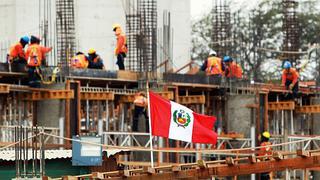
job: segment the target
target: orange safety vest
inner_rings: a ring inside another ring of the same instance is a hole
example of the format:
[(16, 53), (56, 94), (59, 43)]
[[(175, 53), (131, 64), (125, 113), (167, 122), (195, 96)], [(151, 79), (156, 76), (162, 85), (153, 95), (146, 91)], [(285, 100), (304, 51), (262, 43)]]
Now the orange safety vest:
[(41, 63), (43, 56), (41, 49), (41, 46), (38, 44), (33, 44), (29, 46), (26, 52), (27, 60), (28, 67), (29, 66), (36, 67), (41, 65)]
[(26, 58), (25, 53), (23, 49), (23, 47), (21, 43), (19, 42), (10, 47), (9, 52), (9, 60), (11, 61), (18, 57), (26, 59), (24, 58)]
[(137, 95), (134, 101), (134, 105), (141, 107), (145, 107), (147, 104), (147, 99), (143, 96), (139, 95), (138, 97)]
[(292, 81), (292, 84), (294, 84), (298, 81), (299, 75), (299, 74), (295, 68), (290, 68), (288, 72), (286, 69), (283, 70), (282, 75), (282, 84), (284, 85), (287, 79), (288, 80)]
[(206, 74), (209, 75), (221, 75), (222, 73), (221, 59), (217, 57), (210, 57), (207, 59), (207, 63)]
[(117, 46), (116, 44), (115, 54), (117, 55), (121, 53), (127, 53), (128, 51), (127, 45), (126, 42), (126, 36), (123, 34), (121, 34), (117, 36)]
[(259, 156), (272, 155), (272, 147), (265, 147), (273, 144), (270, 142), (264, 142), (259, 145), (262, 146), (262, 148), (260, 148)]
[(89, 63), (84, 54), (78, 54), (80, 55), (73, 56), (71, 59), (71, 67), (78, 68), (87, 68)]
[(230, 65), (230, 66), (227, 67), (227, 70), (228, 74), (227, 72), (226, 77), (231, 77), (231, 78), (235, 77), (240, 79), (241, 77), (242, 79), (242, 72), (243, 74), (241, 66), (234, 62), (233, 61)]

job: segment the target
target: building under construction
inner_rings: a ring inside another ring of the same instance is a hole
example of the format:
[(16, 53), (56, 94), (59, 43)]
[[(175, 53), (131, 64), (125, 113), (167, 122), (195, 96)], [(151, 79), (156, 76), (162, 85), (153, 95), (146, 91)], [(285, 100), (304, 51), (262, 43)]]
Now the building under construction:
[[(47, 43), (56, 49), (47, 59), (48, 66), (42, 68), (44, 78), (40, 88), (32, 88), (28, 86), (27, 72), (23, 66), (12, 66), (0, 58), (0, 179), (119, 179), (253, 179), (259, 179), (261, 173), (273, 172), (273, 177), (279, 179), (319, 179), (320, 156), (319, 121), (320, 106), (319, 87), (313, 82), (299, 82), (300, 97), (295, 101), (286, 98), (291, 92), (277, 83), (259, 83), (248, 80), (209, 76), (194, 72), (193, 62), (176, 63), (178, 56), (174, 54), (176, 31), (171, 21), (176, 18), (169, 8), (164, 11), (161, 3), (169, 3), (184, 8), (190, 1), (129, 0), (121, 1), (126, 30), (129, 51), (125, 71), (115, 70), (107, 66), (106, 70), (84, 69), (76, 69), (69, 67), (69, 59), (80, 47), (84, 40), (78, 37), (82, 32), (77, 32), (79, 16), (75, 10), (77, 6), (84, 8), (86, 1), (63, 0), (49, 1), (39, 1), (39, 8), (47, 11), (40, 11), (40, 30)], [(217, 144), (202, 144), (185, 142), (151, 135), (146, 130), (145, 118), (141, 116), (139, 122), (139, 132), (132, 132), (132, 121), (134, 114), (134, 104), (135, 94), (149, 89), (164, 98), (183, 105), (198, 113), (216, 117), (214, 130), (218, 135)], [(220, 1), (213, 6), (215, 33), (210, 37), (215, 42), (214, 46), (221, 55), (232, 53), (232, 31), (229, 5)], [(288, 9), (295, 7), (293, 1), (283, 0), (284, 10), (284, 29), (286, 36), (283, 47), (285, 56), (297, 50), (298, 46), (286, 46), (297, 43), (296, 34), (296, 20)], [(272, 153), (267, 155), (259, 155), (260, 134), (265, 131), (271, 132)], [(102, 1), (97, 1), (96, 6), (106, 6)], [(11, 8), (22, 8), (12, 4)], [(292, 56), (293, 60), (299, 56)]]

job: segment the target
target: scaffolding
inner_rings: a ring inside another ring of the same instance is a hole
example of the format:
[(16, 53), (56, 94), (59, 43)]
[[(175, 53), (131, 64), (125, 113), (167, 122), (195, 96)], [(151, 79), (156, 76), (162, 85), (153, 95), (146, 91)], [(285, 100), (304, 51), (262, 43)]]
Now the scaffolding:
[[(283, 11), (283, 27), (282, 25), (284, 35), (283, 48), (282, 46), (283, 51), (299, 51), (300, 45), (300, 29), (296, 9), (298, 5), (298, 2), (294, 0), (284, 0), (282, 1)], [(288, 58), (295, 62), (299, 57), (299, 54), (288, 53), (284, 53), (282, 58)]]
[(128, 69), (139, 72), (146, 72), (155, 71), (157, 64), (157, 4), (155, 0), (137, 0), (133, 1), (127, 1), (127, 8), (128, 12), (126, 15), (126, 20), (127, 34), (128, 40), (127, 42), (129, 50), (128, 57)]
[(57, 53), (58, 63), (65, 67), (68, 67), (68, 60), (75, 52), (76, 45), (75, 26), (74, 4), (74, 0), (57, 0), (56, 3), (56, 19), (57, 25), (56, 23), (57, 41)]
[(219, 54), (217, 55), (223, 56), (229, 54), (230, 52), (232, 42), (231, 29), (231, 17), (230, 8), (227, 4), (225, 0), (215, 0), (214, 3), (212, 11), (213, 15), (213, 28), (212, 26), (213, 31), (212, 38), (212, 42), (214, 42), (214, 44), (212, 44), (213, 49)]

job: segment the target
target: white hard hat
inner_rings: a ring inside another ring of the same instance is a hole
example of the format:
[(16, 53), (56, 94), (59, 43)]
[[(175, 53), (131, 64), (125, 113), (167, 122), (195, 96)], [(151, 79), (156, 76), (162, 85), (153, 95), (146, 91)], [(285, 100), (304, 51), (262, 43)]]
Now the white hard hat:
[(216, 56), (217, 55), (216, 51), (212, 50), (211, 51), (210, 49), (209, 56)]

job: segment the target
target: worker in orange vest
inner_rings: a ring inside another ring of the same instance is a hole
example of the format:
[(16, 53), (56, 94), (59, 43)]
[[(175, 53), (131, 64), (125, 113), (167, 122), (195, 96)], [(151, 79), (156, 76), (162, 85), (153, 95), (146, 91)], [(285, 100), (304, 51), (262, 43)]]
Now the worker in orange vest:
[(71, 67), (75, 68), (84, 69), (88, 67), (89, 63), (88, 58), (83, 54), (85, 53), (79, 52), (77, 53), (76, 54), (76, 55), (71, 58)]
[(102, 58), (97, 54), (95, 49), (91, 48), (90, 48), (88, 52), (88, 57), (87, 57), (89, 62), (88, 67), (88, 68), (93, 69), (105, 69)]
[(223, 64), (221, 58), (217, 57), (217, 53), (215, 51), (211, 50), (207, 59), (202, 65), (201, 68), (202, 71), (205, 71), (208, 76), (222, 76), (223, 72)]
[(134, 106), (134, 111), (133, 122), (132, 131), (136, 132), (138, 131), (138, 127), (140, 115), (144, 115), (146, 122), (145, 121), (146, 131), (149, 132), (149, 125), (147, 112), (146, 108), (147, 110), (148, 102), (145, 93), (141, 92), (140, 92), (135, 95)]
[[(272, 154), (272, 147), (269, 146), (273, 144), (270, 142), (269, 141), (271, 136), (269, 132), (267, 131), (266, 131), (262, 133), (260, 137), (260, 143), (261, 149), (260, 147), (258, 155), (261, 156), (271, 156)], [(272, 172), (268, 172), (270, 173), (261, 173), (260, 178), (261, 176), (260, 180), (270, 180), (272, 177)], [(270, 158), (269, 157), (266, 157), (262, 158), (258, 158), (263, 161), (270, 160)]]
[(236, 78), (240, 79), (242, 78), (242, 74), (243, 72), (241, 66), (235, 62), (233, 60), (230, 56), (226, 56), (223, 58), (223, 62), (224, 62), (226, 67), (225, 68), (225, 76), (229, 78)]
[(292, 68), (291, 63), (289, 61), (285, 61), (284, 64), (284, 70), (282, 72), (282, 85), (288, 90), (292, 90), (292, 98), (296, 98), (298, 94), (298, 86), (299, 75), (298, 71), (294, 68)]
[(121, 70), (125, 70), (124, 62), (124, 58), (125, 58), (128, 52), (128, 50), (126, 42), (126, 37), (124, 33), (123, 33), (120, 25), (118, 24), (114, 24), (113, 26), (113, 30), (115, 33), (116, 38), (117, 36), (117, 41), (115, 51), (115, 55), (117, 56), (117, 60), (116, 64), (118, 65), (120, 71)]
[(28, 36), (24, 36), (22, 37), (21, 37), (19, 42), (16, 43), (10, 47), (9, 52), (7, 56), (7, 61), (8, 63), (17, 64), (26, 64), (26, 57), (24, 49), (25, 47), (29, 42), (29, 38)]
[(28, 68), (29, 82), (30, 87), (40, 87), (40, 84), (42, 76), (40, 67), (45, 57), (46, 53), (50, 52), (52, 49), (52, 47), (45, 47), (40, 45), (40, 38), (39, 38), (35, 36), (31, 36), (30, 44), (26, 52), (27, 64)]

